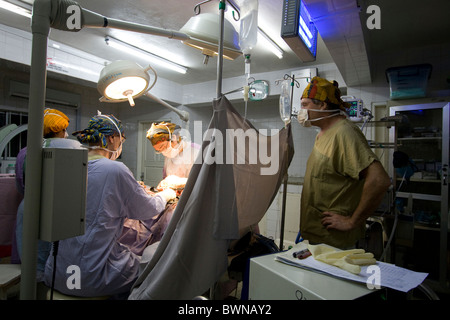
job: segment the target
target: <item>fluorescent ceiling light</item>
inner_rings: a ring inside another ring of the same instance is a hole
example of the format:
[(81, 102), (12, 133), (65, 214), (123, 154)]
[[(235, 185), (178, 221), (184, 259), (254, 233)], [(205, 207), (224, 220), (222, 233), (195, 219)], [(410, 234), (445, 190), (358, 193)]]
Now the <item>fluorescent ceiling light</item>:
[(261, 38), (265, 40), (265, 42), (269, 44), (269, 48), (280, 60), (281, 58), (282, 60), (284, 51), (266, 34), (263, 30), (258, 27), (258, 34), (262, 36)]
[(142, 49), (136, 47), (124, 42), (108, 36), (105, 39), (106, 44), (114, 48), (122, 51), (128, 54), (130, 54), (140, 59), (152, 62), (155, 64), (183, 74), (187, 73), (187, 68), (183, 66), (171, 61), (158, 56)]
[(28, 18), (31, 18), (32, 14), (31, 15), (31, 10), (23, 8), (24, 7), (19, 6), (3, 0), (0, 0), (0, 8), (2, 8), (11, 12), (24, 16)]

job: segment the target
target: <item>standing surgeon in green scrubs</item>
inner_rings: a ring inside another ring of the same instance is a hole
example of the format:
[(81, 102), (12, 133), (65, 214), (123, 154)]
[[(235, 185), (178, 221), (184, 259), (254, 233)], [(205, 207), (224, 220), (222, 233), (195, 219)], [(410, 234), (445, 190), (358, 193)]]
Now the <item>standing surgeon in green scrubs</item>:
[(301, 100), (301, 109), (298, 115), (298, 122), (306, 127), (313, 125), (319, 127), (320, 131), (316, 137), (314, 146), (307, 163), (305, 178), (301, 199), (300, 231), (303, 238), (308, 240), (311, 244), (324, 243), (342, 249), (348, 249), (354, 247), (357, 241), (364, 235), (366, 219), (373, 214), (381, 202), (391, 183), (390, 179), (377, 157), (370, 148), (361, 130), (353, 123), (346, 118), (345, 108), (346, 104), (340, 99), (341, 94), (336, 81), (331, 82), (322, 78), (314, 77), (303, 92)]

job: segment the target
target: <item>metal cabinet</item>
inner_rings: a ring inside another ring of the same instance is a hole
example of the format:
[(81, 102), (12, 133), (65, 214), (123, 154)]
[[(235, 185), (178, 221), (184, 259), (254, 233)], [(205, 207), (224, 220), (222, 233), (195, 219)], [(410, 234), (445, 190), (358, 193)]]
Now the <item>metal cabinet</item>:
[[(396, 214), (411, 222), (411, 229), (413, 240), (411, 253), (414, 257), (411, 266), (421, 271), (430, 273), (429, 279), (436, 280), (439, 287), (448, 288), (448, 262), (449, 254), (448, 250), (449, 212), (449, 189), (448, 185), (449, 157), (449, 101), (405, 106), (390, 106), (390, 116), (396, 118), (397, 125), (390, 130), (390, 138), (396, 148), (391, 152), (389, 161), (395, 189), (394, 209)], [(409, 169), (394, 167), (394, 151), (401, 151), (403, 155), (407, 155), (410, 161)], [(436, 272), (431, 271), (434, 267)]]

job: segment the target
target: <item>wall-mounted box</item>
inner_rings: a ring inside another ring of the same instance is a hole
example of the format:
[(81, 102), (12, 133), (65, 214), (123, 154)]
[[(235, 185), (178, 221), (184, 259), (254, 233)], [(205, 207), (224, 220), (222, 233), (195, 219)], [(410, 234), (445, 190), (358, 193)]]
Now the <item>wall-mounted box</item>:
[(394, 100), (399, 99), (403, 99), (422, 98), (426, 96), (427, 84), (431, 75), (432, 67), (430, 64), (419, 64), (421, 65), (416, 65), (388, 68), (386, 71), (386, 76), (390, 86), (390, 99)]
[(87, 180), (88, 149), (83, 149), (43, 148), (41, 201), (40, 239), (51, 242), (81, 235), (85, 233), (85, 219)]

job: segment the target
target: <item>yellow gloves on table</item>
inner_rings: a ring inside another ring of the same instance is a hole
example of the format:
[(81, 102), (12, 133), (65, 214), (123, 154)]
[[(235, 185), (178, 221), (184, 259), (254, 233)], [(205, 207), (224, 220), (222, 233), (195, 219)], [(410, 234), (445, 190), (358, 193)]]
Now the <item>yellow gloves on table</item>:
[(361, 265), (371, 265), (376, 263), (376, 259), (372, 253), (367, 253), (362, 249), (338, 250), (329, 246), (323, 245), (322, 244), (316, 245), (312, 245), (308, 244), (308, 248), (311, 253), (316, 260), (338, 267), (354, 274), (359, 274), (361, 270)]

